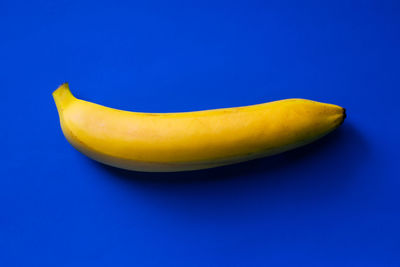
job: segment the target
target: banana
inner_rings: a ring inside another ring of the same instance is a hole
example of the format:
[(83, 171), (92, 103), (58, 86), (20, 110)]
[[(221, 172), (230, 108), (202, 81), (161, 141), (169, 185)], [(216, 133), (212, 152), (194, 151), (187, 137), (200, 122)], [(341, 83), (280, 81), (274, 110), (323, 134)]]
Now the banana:
[(124, 111), (110, 108), (75, 98), (70, 92), (68, 84), (64, 83), (52, 93), (58, 110), (62, 130), (67, 140), (78, 150), (92, 159), (108, 165), (130, 170), (150, 172), (171, 172), (204, 169), (236, 163), (276, 154), (305, 145), (323, 136), (337, 128), (345, 120), (345, 109), (339, 106), (302, 99), (289, 99), (249, 106), (180, 113), (143, 113)]

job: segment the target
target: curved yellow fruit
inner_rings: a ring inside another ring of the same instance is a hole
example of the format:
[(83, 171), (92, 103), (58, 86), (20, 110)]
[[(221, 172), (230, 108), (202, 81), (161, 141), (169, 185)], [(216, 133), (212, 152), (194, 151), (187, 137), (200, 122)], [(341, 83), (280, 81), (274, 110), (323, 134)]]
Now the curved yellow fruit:
[(288, 99), (250, 106), (181, 113), (140, 113), (117, 110), (78, 99), (72, 95), (67, 84), (62, 84), (53, 94), (57, 107), (63, 132), (68, 141), (78, 150), (89, 157), (100, 162), (120, 168), (139, 171), (158, 172), (183, 171), (210, 168), (240, 162), (283, 152), (309, 143), (323, 136), (337, 128), (343, 121), (345, 117), (345, 110), (339, 106), (301, 99)]

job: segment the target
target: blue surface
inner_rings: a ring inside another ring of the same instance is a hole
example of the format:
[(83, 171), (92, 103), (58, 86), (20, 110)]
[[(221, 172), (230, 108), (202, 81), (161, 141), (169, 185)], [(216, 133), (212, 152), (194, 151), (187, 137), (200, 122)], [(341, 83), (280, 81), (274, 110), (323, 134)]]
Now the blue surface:
[[(400, 1), (230, 1), (218, 2), (139, 1), (130, 3), (95, 1), (37, 1), (27, 2), (3, 0), (0, 4), (0, 79), (2, 95), (2, 165), (0, 172), (0, 266), (396, 266), (400, 266), (400, 177), (399, 173)], [(147, 112), (185, 111), (246, 105), (287, 98), (299, 97), (346, 106), (348, 118), (339, 130), (313, 145), (279, 156), (212, 170), (172, 174), (150, 174), (122, 171), (93, 162), (74, 150), (63, 137), (51, 93), (64, 81), (69, 82), (73, 92), (80, 98), (115, 108)]]

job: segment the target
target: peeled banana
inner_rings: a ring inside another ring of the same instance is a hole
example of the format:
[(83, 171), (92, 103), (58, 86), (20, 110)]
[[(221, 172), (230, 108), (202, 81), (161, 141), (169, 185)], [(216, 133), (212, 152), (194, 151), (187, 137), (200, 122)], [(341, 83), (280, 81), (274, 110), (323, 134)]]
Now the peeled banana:
[(191, 112), (175, 113), (147, 113), (131, 112), (114, 109), (78, 99), (71, 94), (68, 84), (64, 83), (53, 94), (58, 111), (62, 130), (67, 140), (78, 150), (92, 159), (112, 166), (130, 170), (150, 172), (171, 172), (203, 169), (236, 163), (279, 153), (305, 145), (323, 136), (337, 128), (345, 120), (345, 109), (339, 106), (302, 99), (289, 99), (249, 106)]

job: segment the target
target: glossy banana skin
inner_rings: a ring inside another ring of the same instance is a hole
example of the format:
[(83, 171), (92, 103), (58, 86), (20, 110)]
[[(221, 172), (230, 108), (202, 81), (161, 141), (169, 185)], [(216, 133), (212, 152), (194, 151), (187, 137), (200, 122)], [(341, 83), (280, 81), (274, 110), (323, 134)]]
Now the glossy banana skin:
[(112, 166), (130, 170), (150, 172), (171, 172), (204, 169), (236, 163), (276, 154), (305, 145), (327, 134), (337, 128), (345, 120), (345, 109), (339, 106), (302, 99), (289, 99), (249, 106), (192, 112), (176, 113), (143, 113), (131, 112), (113, 109), (75, 98), (71, 93), (67, 84), (62, 84), (53, 94), (59, 114), (61, 127), (66, 138), (75, 148), (92, 159)]

